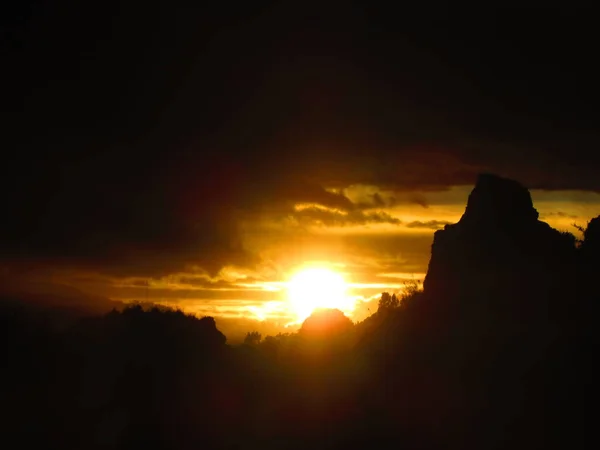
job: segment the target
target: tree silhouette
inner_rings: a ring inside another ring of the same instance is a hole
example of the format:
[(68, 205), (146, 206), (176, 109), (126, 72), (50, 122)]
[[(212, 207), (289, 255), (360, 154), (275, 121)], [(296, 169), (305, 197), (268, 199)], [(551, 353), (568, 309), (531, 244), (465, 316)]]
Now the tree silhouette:
[(255, 345), (259, 344), (262, 338), (262, 336), (259, 332), (255, 331), (253, 331), (247, 333), (245, 338), (244, 340), (244, 344), (249, 345)]
[(421, 285), (418, 280), (407, 280), (404, 284), (404, 288), (401, 295), (400, 300), (400, 307), (404, 309), (408, 307), (420, 298), (422, 297), (423, 291)]
[(387, 292), (383, 292), (379, 301), (378, 306), (378, 312), (384, 313), (394, 309), (398, 308), (400, 302), (394, 293), (391, 295)]

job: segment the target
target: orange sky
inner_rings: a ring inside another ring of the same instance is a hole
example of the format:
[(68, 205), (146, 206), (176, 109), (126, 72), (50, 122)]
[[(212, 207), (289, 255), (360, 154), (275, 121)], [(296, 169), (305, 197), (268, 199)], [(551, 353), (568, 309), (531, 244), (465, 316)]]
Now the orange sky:
[[(113, 278), (92, 273), (55, 273), (54, 280), (68, 283), (84, 291), (124, 301), (148, 300), (182, 308), (187, 311), (224, 319), (245, 319), (266, 321), (279, 328), (294, 319), (287, 301), (286, 282), (306, 264), (316, 264), (329, 268), (343, 275), (348, 284), (348, 294), (357, 300), (356, 308), (352, 315), (353, 320), (361, 320), (376, 309), (376, 303), (369, 303), (383, 291), (400, 292), (406, 279), (422, 279), (427, 269), (430, 247), (435, 229), (447, 222), (456, 222), (464, 210), (471, 186), (462, 186), (439, 192), (394, 194), (372, 186), (348, 186), (342, 193), (355, 203), (366, 202), (376, 194), (378, 206), (366, 210), (358, 216), (317, 205), (298, 204), (294, 214), (276, 218), (266, 213), (240, 224), (243, 246), (261, 257), (260, 263), (252, 269), (227, 266), (214, 277), (194, 268), (159, 278)], [(584, 225), (600, 212), (600, 194), (579, 191), (532, 191), (533, 200), (541, 218), (560, 230), (576, 231), (572, 224)]]

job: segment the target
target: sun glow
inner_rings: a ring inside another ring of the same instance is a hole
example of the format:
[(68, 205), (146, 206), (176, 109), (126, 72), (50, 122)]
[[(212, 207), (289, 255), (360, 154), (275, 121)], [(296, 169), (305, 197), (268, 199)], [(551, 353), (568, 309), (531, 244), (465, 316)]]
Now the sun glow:
[(354, 308), (354, 300), (346, 294), (348, 286), (342, 275), (326, 268), (307, 268), (294, 275), (288, 284), (288, 300), (298, 321), (301, 322), (305, 319), (317, 308), (335, 308), (339, 309), (345, 313), (350, 313)]

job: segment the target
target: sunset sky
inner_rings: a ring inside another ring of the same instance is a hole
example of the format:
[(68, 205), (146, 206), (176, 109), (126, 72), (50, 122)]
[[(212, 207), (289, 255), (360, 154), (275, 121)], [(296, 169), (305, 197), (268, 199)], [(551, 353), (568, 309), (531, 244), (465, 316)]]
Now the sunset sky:
[[(542, 220), (561, 230), (573, 231), (600, 213), (598, 68), (593, 58), (595, 25), (561, 11), (559, 15), (534, 11), (485, 13), (477, 21), (443, 11), (408, 18), (346, 2), (314, 10), (304, 2), (284, 6), (229, 8), (168, 12), (147, 6), (143, 19), (134, 7), (70, 9), (24, 7), (7, 29), (8, 41), (22, 43), (8, 64), (2, 147), (10, 153), (2, 165), (0, 192), (4, 213), (0, 229), (0, 267), (4, 279), (30, 289), (54, 289), (66, 285), (91, 295), (126, 301), (148, 300), (222, 318), (269, 319), (281, 325), (297, 320), (287, 301), (286, 283), (304, 267), (325, 267), (343, 276), (357, 309), (348, 313), (358, 321), (373, 311), (374, 304), (364, 303), (386, 291), (399, 292), (407, 279), (424, 278), (434, 231), (460, 218), (477, 174), (485, 170), (516, 179), (529, 188)], [(556, 33), (556, 20), (566, 32)]]

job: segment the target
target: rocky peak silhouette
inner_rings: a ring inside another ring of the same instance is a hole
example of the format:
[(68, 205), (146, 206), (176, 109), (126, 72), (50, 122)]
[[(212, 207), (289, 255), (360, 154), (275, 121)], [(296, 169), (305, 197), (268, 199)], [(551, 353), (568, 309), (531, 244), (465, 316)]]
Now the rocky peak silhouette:
[(583, 234), (583, 239), (580, 250), (579, 271), (577, 282), (577, 289), (583, 293), (584, 303), (580, 315), (586, 317), (591, 328), (595, 326), (594, 319), (598, 316), (600, 300), (600, 287), (597, 280), (598, 274), (600, 267), (600, 215), (589, 222)]
[(491, 174), (485, 173), (479, 175), (475, 186), (469, 197), (465, 212), (460, 222), (478, 225), (494, 223), (503, 224), (528, 224), (538, 220), (539, 215), (533, 204), (529, 191), (518, 182)]
[[(495, 299), (505, 304), (521, 301), (525, 297), (545, 298), (554, 290), (559, 291), (557, 283), (568, 274), (574, 260), (576, 251), (572, 239), (538, 219), (539, 215), (533, 204), (529, 191), (518, 182), (491, 174), (481, 174), (469, 197), (465, 212), (457, 224), (449, 225), (435, 233), (428, 271), (424, 283), (425, 294), (451, 309), (456, 307), (454, 300), (471, 298), (490, 303)], [(524, 303), (520, 308), (528, 308)], [(537, 290), (534, 296), (532, 289)]]
[(582, 245), (582, 250), (589, 263), (596, 265), (600, 265), (600, 215), (590, 221), (587, 226), (584, 233), (584, 239)]

